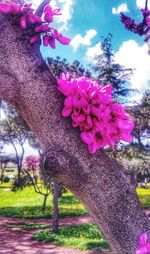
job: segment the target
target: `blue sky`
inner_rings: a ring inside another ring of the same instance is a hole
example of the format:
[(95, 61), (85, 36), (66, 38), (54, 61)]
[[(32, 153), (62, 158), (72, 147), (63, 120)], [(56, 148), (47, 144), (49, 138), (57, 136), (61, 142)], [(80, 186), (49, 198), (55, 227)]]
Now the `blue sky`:
[[(121, 11), (135, 18), (137, 22), (141, 20), (140, 8), (144, 7), (146, 0), (76, 0), (51, 0), (51, 5), (55, 7), (58, 6), (62, 8), (62, 16), (56, 17), (54, 23), (55, 27), (65, 35), (70, 37), (72, 40), (70, 46), (63, 46), (58, 43), (56, 49), (54, 50), (50, 48), (42, 48), (43, 57), (50, 56), (54, 57), (59, 56), (68, 59), (69, 61), (78, 60), (85, 66), (93, 62), (93, 56), (99, 52), (100, 54), (100, 46), (99, 42), (102, 36), (106, 36), (110, 32), (113, 36), (112, 43), (114, 52), (115, 52), (117, 62), (127, 67), (131, 67), (135, 69), (134, 75), (131, 80), (132, 88), (138, 88), (142, 93), (149, 87), (150, 81), (150, 57), (147, 53), (147, 46), (142, 38), (124, 29), (124, 28), (120, 21), (119, 14)], [(42, 1), (40, 0), (33, 0), (36, 5)]]

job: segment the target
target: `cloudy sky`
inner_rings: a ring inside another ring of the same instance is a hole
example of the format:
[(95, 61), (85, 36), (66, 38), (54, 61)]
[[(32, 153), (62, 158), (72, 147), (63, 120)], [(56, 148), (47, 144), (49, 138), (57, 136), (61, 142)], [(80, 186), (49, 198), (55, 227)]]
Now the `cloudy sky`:
[[(135, 18), (137, 22), (141, 20), (140, 8), (145, 7), (145, 0), (98, 0), (52, 0), (51, 5), (55, 7), (57, 6), (61, 7), (63, 15), (55, 18), (55, 25), (59, 31), (73, 39), (72, 40), (70, 46), (65, 46), (58, 44), (55, 50), (46, 48), (42, 49), (43, 55), (48, 56), (66, 58), (70, 61), (77, 59), (86, 66), (91, 63), (92, 63), (94, 55), (101, 51), (99, 41), (101, 40), (101, 36), (105, 36), (110, 32), (113, 36), (112, 43), (114, 51), (116, 55), (116, 61), (125, 66), (135, 68), (135, 71), (131, 81), (133, 87), (138, 89), (142, 92), (149, 87), (150, 79), (150, 57), (147, 53), (147, 46), (142, 38), (124, 29), (124, 28), (119, 19), (119, 14), (121, 11)], [(36, 5), (41, 2), (40, 0), (33, 0)]]

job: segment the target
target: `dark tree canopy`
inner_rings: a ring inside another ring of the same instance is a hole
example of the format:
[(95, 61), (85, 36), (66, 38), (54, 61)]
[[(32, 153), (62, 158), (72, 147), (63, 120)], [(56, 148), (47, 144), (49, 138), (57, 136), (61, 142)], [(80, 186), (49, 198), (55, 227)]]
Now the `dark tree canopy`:
[(126, 96), (129, 95), (132, 90), (130, 86), (130, 79), (133, 72), (134, 71), (130, 68), (126, 68), (123, 66), (115, 62), (115, 56), (112, 47), (112, 36), (110, 33), (106, 38), (102, 37), (101, 45), (101, 49), (102, 53), (96, 56), (92, 68), (94, 71), (96, 75), (96, 77), (99, 81), (101, 83), (104, 85), (112, 84), (114, 98), (121, 101), (126, 100)]

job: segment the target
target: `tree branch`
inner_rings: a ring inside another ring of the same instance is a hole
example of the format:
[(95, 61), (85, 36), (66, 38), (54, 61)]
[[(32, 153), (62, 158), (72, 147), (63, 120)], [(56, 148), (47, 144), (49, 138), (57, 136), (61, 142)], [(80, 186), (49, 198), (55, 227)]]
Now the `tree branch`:
[(51, 0), (43, 0), (39, 6), (37, 8), (35, 12), (39, 17), (41, 17), (43, 13), (44, 7), (51, 2), (49, 1)]

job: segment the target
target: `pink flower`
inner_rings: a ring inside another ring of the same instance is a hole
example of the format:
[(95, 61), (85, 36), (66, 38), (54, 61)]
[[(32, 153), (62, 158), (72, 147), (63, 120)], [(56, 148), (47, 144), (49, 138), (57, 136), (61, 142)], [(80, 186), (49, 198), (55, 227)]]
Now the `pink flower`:
[(0, 12), (4, 13), (7, 14), (5, 13), (10, 13), (12, 9), (11, 10), (11, 5), (6, 3), (0, 3)]
[(30, 44), (34, 44), (36, 42), (40, 40), (40, 35), (36, 35), (32, 37), (31, 36), (30, 43)]
[(47, 34), (43, 36), (43, 44), (46, 48), (49, 44), (49, 36)]
[(57, 39), (61, 44), (65, 45), (69, 45), (71, 40), (70, 38), (64, 36), (60, 33), (57, 38)]
[(21, 28), (26, 29), (27, 27), (27, 20), (26, 16), (22, 16), (20, 19), (20, 24)]
[(30, 43), (33, 44), (39, 41), (39, 36), (43, 36), (42, 42), (45, 47), (49, 46), (54, 49), (56, 48), (56, 41), (54, 40), (58, 40), (61, 44), (65, 45), (69, 44), (71, 40), (67, 37), (64, 36), (60, 33), (54, 28), (49, 26), (52, 21), (53, 23), (53, 16), (56, 16), (61, 15), (59, 7), (53, 10), (50, 5), (47, 5), (44, 9), (44, 21), (35, 13), (32, 7), (32, 3), (26, 4), (27, 3), (22, 4), (18, 4), (14, 2), (9, 2), (11, 3), (0, 3), (0, 12), (5, 14), (9, 13), (16, 14), (20, 14), (19, 20), (21, 29), (27, 29), (28, 24), (37, 24), (39, 25), (35, 27), (33, 36), (30, 40)]
[(61, 9), (57, 8), (53, 10), (50, 5), (46, 5), (48, 6), (45, 6), (44, 11), (45, 16), (44, 14), (44, 20), (49, 23), (53, 22), (53, 16), (57, 15), (61, 15), (60, 10)]
[(34, 171), (38, 169), (39, 167), (40, 162), (39, 157), (30, 155), (31, 156), (26, 157), (24, 164), (26, 170), (30, 170)]
[(53, 37), (49, 37), (49, 44), (51, 47), (51, 48), (55, 49), (56, 48), (55, 39)]
[(147, 233), (143, 233), (140, 237), (139, 242), (139, 246), (136, 251), (136, 254), (150, 254), (150, 243), (148, 243), (148, 237)]
[(79, 127), (81, 134), (81, 140), (88, 145), (88, 149), (90, 153), (94, 153), (98, 150), (106, 146), (115, 147), (116, 142), (119, 142), (121, 139), (127, 142), (131, 142), (132, 140), (131, 132), (134, 126), (133, 121), (129, 117), (129, 115), (122, 106), (112, 101), (112, 86), (103, 87), (99, 86), (96, 81), (92, 81), (84, 77), (79, 78), (75, 79), (70, 79), (68, 74), (62, 73), (58, 82), (58, 89), (62, 94), (66, 96), (64, 103), (64, 108), (61, 114), (65, 117), (71, 117), (73, 127)]

